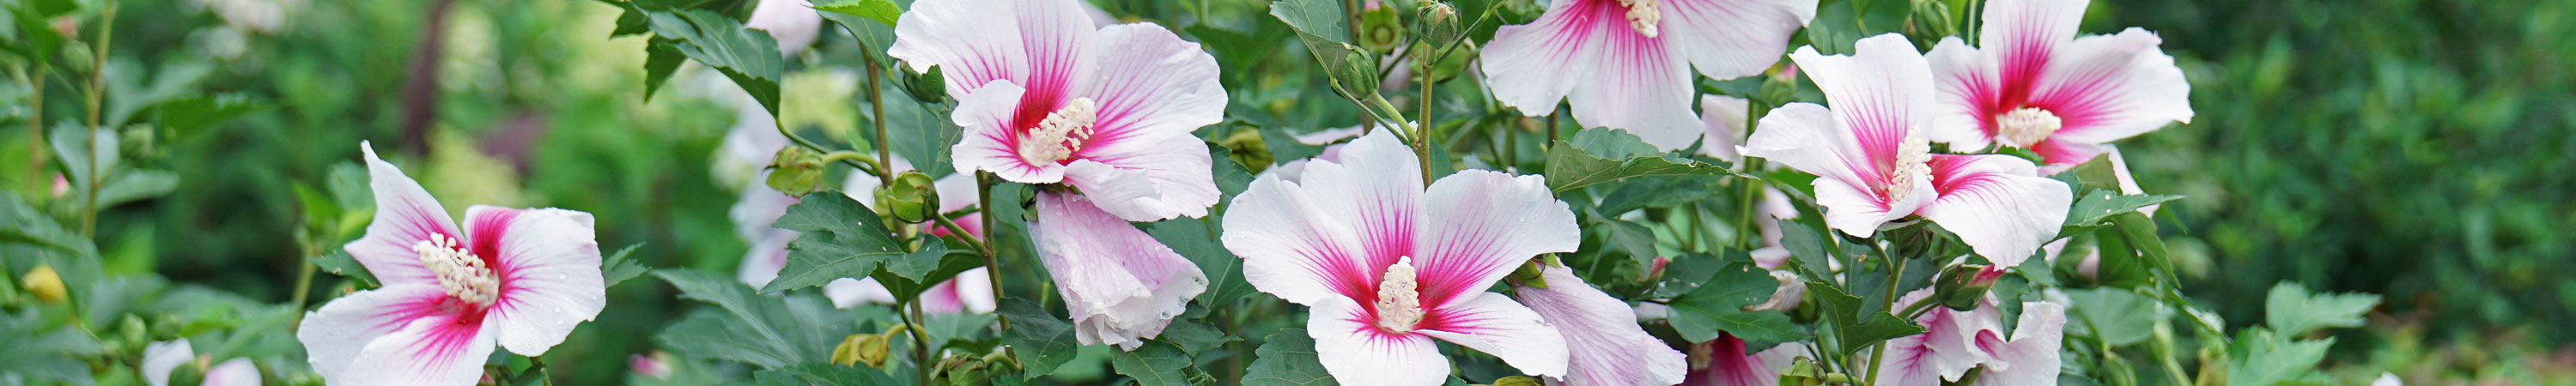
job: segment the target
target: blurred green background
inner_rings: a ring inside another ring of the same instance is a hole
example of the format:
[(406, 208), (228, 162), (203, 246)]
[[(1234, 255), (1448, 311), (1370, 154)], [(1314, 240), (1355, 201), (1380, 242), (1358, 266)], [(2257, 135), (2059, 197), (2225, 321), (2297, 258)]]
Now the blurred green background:
[[(2369, 328), (2343, 331), (2330, 362), (2358, 373), (2392, 369), (2408, 379), (2527, 384), (2575, 379), (2576, 289), (2576, 237), (2565, 232), (2576, 220), (2576, 69), (2576, 0), (2506, 1), (2312, 0), (2187, 2), (2118, 0), (2095, 2), (2083, 30), (2096, 35), (2135, 25), (2158, 33), (2193, 83), (2195, 121), (2122, 142), (2129, 163), (2149, 193), (2188, 195), (2158, 213), (2196, 297), (2239, 325), (2258, 319), (2263, 291), (2286, 279), (2324, 291), (2378, 293), (2387, 299)], [(273, 303), (287, 300), (302, 256), (294, 226), (302, 219), (293, 184), (321, 185), (332, 165), (356, 162), (359, 140), (370, 140), (449, 205), (557, 206), (595, 213), (604, 249), (644, 242), (636, 255), (650, 266), (731, 271), (744, 252), (726, 212), (738, 197), (709, 162), (738, 115), (730, 84), (687, 67), (648, 102), (643, 91), (644, 40), (608, 40), (618, 9), (590, 0), (453, 0), (441, 14), (436, 1), (270, 0), (135, 0), (121, 3), (108, 63), (113, 91), (108, 104), (148, 102), (159, 91), (245, 97), (273, 107), (211, 129), (129, 146), (183, 178), (174, 195), (110, 210), (99, 233), (109, 272), (151, 272)], [(614, 322), (674, 320), (681, 304), (665, 285), (620, 285), (603, 315), (554, 352), (579, 375), (622, 378), (624, 356), (645, 351), (659, 324)], [(855, 79), (830, 68), (856, 66), (855, 59), (805, 55), (790, 61), (784, 123), (818, 134), (842, 133), (856, 124)], [(11, 108), (0, 142), (0, 185), (32, 191), (50, 177), (28, 173), (27, 83), (13, 81), (0, 90)], [(1190, 9), (1149, 0), (1102, 3), (1113, 14), (1173, 20)], [(1258, 0), (1208, 0), (1209, 6), (1257, 16)], [(49, 118), (84, 114), (83, 106), (55, 103), (41, 108)], [(41, 81), (47, 95), (74, 95), (70, 78)], [(840, 30), (827, 28), (817, 45), (854, 44)], [(1283, 79), (1229, 76), (1229, 88)], [(1289, 71), (1305, 71), (1303, 60), (1273, 60)], [(1239, 101), (1251, 105), (1295, 96), (1271, 95)], [(1306, 117), (1284, 117), (1289, 125), (1322, 124)]]

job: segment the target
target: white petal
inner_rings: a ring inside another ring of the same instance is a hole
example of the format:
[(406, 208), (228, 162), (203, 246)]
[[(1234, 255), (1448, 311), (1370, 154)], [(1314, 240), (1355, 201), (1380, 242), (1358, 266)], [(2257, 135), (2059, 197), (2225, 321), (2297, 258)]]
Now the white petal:
[[(1988, 3), (1981, 17), (1984, 23), (1979, 42), (1985, 52), (1992, 54), (1997, 62), (1999, 81), (2005, 87), (2018, 89), (2002, 93), (2009, 94), (2027, 91), (2049, 64), (2053, 56), (2075, 37), (2085, 9), (2089, 4), (2089, 0), (1997, 0)], [(2019, 98), (2005, 96), (2006, 103)]]
[(373, 192), (376, 212), (365, 236), (344, 246), (345, 250), (388, 287), (398, 284), (418, 284), (437, 285), (435, 275), (421, 264), (419, 254), (411, 249), (415, 244), (429, 239), (433, 233), (459, 239), (464, 234), (455, 229), (455, 223), (442, 206), (415, 181), (408, 177), (397, 167), (378, 158), (368, 143), (362, 142), (361, 147), (370, 170), (370, 187)]
[(817, 38), (823, 19), (806, 0), (761, 0), (744, 24), (746, 28), (766, 31), (774, 38), (782, 55), (792, 57), (810, 45)]
[(1661, 150), (1671, 151), (1686, 148), (1701, 137), (1702, 127), (1690, 109), (1694, 92), (1689, 64), (1663, 39), (1647, 38), (1637, 34), (1620, 19), (1620, 28), (1608, 31), (1599, 43), (1605, 45), (1595, 52), (1600, 56), (1589, 77), (1574, 87), (1568, 101), (1575, 120), (1586, 127), (1604, 127), (1626, 130)]
[(1875, 355), (1865, 350), (1854, 355), (1862, 360), (1875, 358), (1886, 361), (1879, 365), (1875, 378), (1880, 384), (1891, 385), (1938, 385), (1941, 381), (1941, 376), (1932, 363), (1935, 354), (1931, 348), (1924, 343), (1926, 335), (1914, 335), (1887, 340), (1885, 346), (1887, 352), (1883, 355)]
[(1818, 5), (1816, 0), (1663, 0), (1662, 36), (1678, 51), (1686, 55), (1699, 72), (1712, 78), (1725, 79), (1758, 74), (1778, 62), (1794, 33), (1814, 18)]
[(1130, 221), (1156, 221), (1178, 217), (1204, 217), (1209, 208), (1218, 202), (1219, 191), (1215, 187), (1212, 174), (1212, 160), (1202, 141), (1192, 136), (1178, 134), (1153, 143), (1098, 144), (1085, 149), (1082, 157), (1066, 167), (1064, 179), (1082, 190), (1104, 209)]
[(2063, 182), (2039, 176), (2029, 161), (2006, 155), (1935, 155), (1932, 164), (1934, 184), (1940, 196), (1917, 213), (1956, 234), (1976, 252), (1999, 266), (2016, 266), (2036, 252), (2038, 247), (2056, 237), (2073, 199), (2071, 189)]
[(1914, 184), (1920, 189), (1906, 195), (1904, 201), (1885, 203), (1872, 186), (1885, 183), (1869, 181), (1879, 175), (1869, 152), (1861, 148), (1856, 138), (1829, 109), (1810, 103), (1792, 103), (1773, 110), (1761, 120), (1760, 130), (1753, 134), (1745, 148), (1745, 155), (1769, 160), (1796, 170), (1820, 176), (1812, 184), (1818, 204), (1826, 208), (1826, 221), (1828, 226), (1859, 237), (1868, 237), (1884, 222), (1903, 217), (1929, 198), (1929, 182)]
[(1993, 128), (1990, 124), (1994, 116), (2008, 110), (1999, 106), (2002, 86), (1993, 54), (1970, 47), (1956, 36), (1942, 39), (1926, 56), (1936, 83), (1936, 100), (1927, 107), (1931, 123), (1924, 133), (1931, 142), (1946, 143), (1955, 151), (1971, 151), (1984, 149), (1992, 143)]
[(1995, 360), (2009, 365), (1991, 369), (1979, 377), (1977, 385), (2024, 386), (2055, 385), (2061, 368), (2060, 354), (2065, 318), (2063, 305), (2047, 302), (2025, 302), (2012, 340), (1994, 353)]
[(234, 358), (212, 366), (206, 371), (203, 386), (258, 386), (262, 384), (262, 377), (257, 367), (247, 358)]
[(1931, 77), (1928, 62), (1903, 35), (1884, 34), (1858, 40), (1853, 55), (1822, 56), (1810, 47), (1803, 47), (1791, 56), (1800, 68), (1823, 92), (1842, 129), (1848, 130), (1860, 153), (1841, 155), (1856, 158), (1850, 163), (1871, 166), (1858, 174), (1864, 182), (1881, 183), (1897, 168), (1898, 149), (1911, 135), (1929, 122), (1928, 106), (1933, 102)]
[(1737, 148), (1743, 141), (1745, 134), (1743, 126), (1749, 118), (1749, 101), (1742, 98), (1713, 94), (1708, 94), (1701, 97), (1702, 116), (1704, 131), (1699, 154), (1716, 158), (1732, 163), (1742, 163), (1742, 155), (1738, 153)]
[(468, 385), (476, 383), (483, 375), (483, 366), (496, 347), (494, 336), (500, 327), (494, 323), (458, 319), (458, 315), (426, 315), (400, 324), (390, 333), (368, 342), (350, 359), (345, 371), (336, 374), (324, 373), (326, 383), (337, 385)]
[[(2145, 193), (2134, 177), (2117, 146), (2105, 145), (2106, 155), (2114, 173), (2115, 181), (2122, 195), (2140, 195)], [(2137, 210), (2150, 217), (2153, 217), (2162, 204), (2143, 206)]]
[(1204, 290), (1208, 279), (1195, 265), (1126, 222), (1101, 210), (1083, 196), (1051, 192), (1040, 193), (1036, 206), (1039, 216), (1034, 228), (1041, 258), (1066, 301), (1076, 326), (1077, 340), (1085, 344), (1109, 344), (1132, 350), (1145, 339), (1157, 336), (1173, 317), (1185, 311), (1186, 302)]
[(314, 311), (308, 312), (296, 330), (296, 337), (304, 346), (308, 361), (314, 371), (327, 379), (344, 376), (365, 377), (365, 372), (350, 373), (353, 359), (371, 342), (394, 333), (396, 328), (405, 326), (412, 320), (442, 311), (441, 306), (452, 309), (453, 304), (441, 304), (450, 300), (439, 284), (389, 284), (385, 287), (352, 293), (333, 300)]
[(469, 207), (467, 229), (476, 253), (494, 262), (494, 271), (502, 277), (500, 297), (487, 311), (489, 324), (495, 325), (498, 342), (512, 352), (529, 356), (542, 355), (547, 349), (563, 341), (579, 323), (595, 319), (606, 303), (601, 267), (601, 255), (594, 237), (593, 220), (589, 213), (557, 209), (513, 209), (483, 206)]
[(772, 237), (766, 237), (752, 242), (738, 268), (738, 279), (748, 285), (755, 288), (762, 287), (778, 276), (778, 272), (785, 264), (788, 245), (801, 235), (795, 232), (782, 230), (775, 230)]
[[(798, 198), (784, 194), (768, 187), (764, 184), (753, 184), (743, 190), (742, 196), (729, 208), (728, 215), (736, 225), (737, 236), (748, 242), (756, 242), (774, 233), (782, 231), (771, 226), (784, 212), (787, 208), (799, 202)], [(873, 199), (859, 199), (862, 204), (872, 203)]]
[(997, 300), (993, 291), (991, 274), (983, 267), (978, 267), (960, 273), (949, 281), (955, 284), (957, 296), (963, 305), (966, 312), (973, 313), (989, 313), (997, 308)]
[(1488, 79), (1491, 92), (1498, 101), (1528, 116), (1539, 116), (1553, 113), (1559, 103), (1581, 82), (1591, 79), (1608, 35), (1612, 33), (1633, 33), (1622, 19), (1615, 23), (1599, 20), (1598, 11), (1590, 8), (1605, 0), (1568, 0), (1551, 2), (1548, 10), (1531, 24), (1501, 26), (1496, 31), (1493, 39), (1480, 53), (1479, 68)]
[(897, 21), (895, 42), (888, 48), (888, 54), (905, 62), (915, 71), (924, 71), (933, 66), (940, 67), (950, 90), (970, 90), (994, 80), (1008, 80), (1036, 90), (1055, 90), (1066, 85), (1094, 31), (1093, 21), (1079, 9), (1076, 0), (1009, 1), (1005, 0), (925, 0), (914, 3)]
[(1257, 289), (1295, 303), (1313, 306), (1325, 298), (1354, 298), (1374, 291), (1376, 267), (1368, 266), (1369, 260), (1349, 219), (1335, 216), (1317, 194), (1302, 186), (1271, 175), (1259, 178), (1234, 199), (1222, 221), (1221, 240), (1231, 252), (1244, 259), (1243, 273), (1246, 280)]
[(1308, 333), (1315, 341), (1316, 354), (1324, 368), (1339, 382), (1355, 384), (1370, 383), (1382, 385), (1441, 385), (1450, 373), (1449, 364), (1430, 337), (1422, 334), (1388, 334), (1373, 326), (1373, 319), (1363, 306), (1344, 298), (1327, 298), (1312, 306), (1309, 317)]
[(1559, 381), (1582, 385), (1671, 385), (1683, 381), (1687, 367), (1685, 356), (1644, 331), (1628, 304), (1586, 284), (1565, 267), (1543, 266), (1540, 273), (1548, 288), (1524, 287), (1515, 290), (1525, 304), (1563, 334), (1570, 356), (1566, 374)]
[(2174, 59), (2160, 51), (2160, 37), (2143, 29), (2131, 28), (2111, 36), (2088, 36), (2074, 40), (2049, 60), (2046, 73), (2039, 80), (2030, 103), (2051, 111), (2063, 119), (2065, 126), (2052, 136), (2052, 140), (2097, 144), (2125, 138), (2160, 128), (2171, 122), (2189, 123), (2194, 114), (2187, 98), (2190, 86)]
[(2372, 382), (2370, 386), (2403, 386), (2403, 380), (2389, 372), (2383, 372), (2383, 375)]
[(1517, 176), (1485, 170), (1465, 170), (1437, 180), (1423, 194), (1423, 220), (1412, 233), (1423, 306), (1430, 306), (1469, 299), (1470, 294), (1480, 293), (1529, 260), (1541, 254), (1574, 252), (1580, 245), (1581, 233), (1567, 204), (1554, 198), (1542, 176), (1532, 175)]
[[(1099, 154), (1134, 156), (1133, 152), (1154, 151), (1200, 154), (1199, 159), (1206, 159), (1204, 147), (1172, 146), (1176, 138), (1191, 137), (1193, 130), (1222, 121), (1228, 96), (1219, 81), (1219, 68), (1213, 57), (1201, 49), (1200, 44), (1184, 41), (1165, 28), (1149, 22), (1108, 26), (1100, 29), (1086, 52), (1093, 56), (1078, 73), (1087, 75), (1075, 80), (1071, 95), (1093, 97), (1099, 106), (1094, 132), (1078, 156), (1089, 158)], [(1209, 174), (1209, 167), (1202, 161), (1193, 172), (1202, 175)]]
[[(1529, 308), (1499, 293), (1479, 292), (1467, 300), (1457, 301), (1429, 310), (1426, 327), (1416, 332), (1493, 355), (1526, 374), (1542, 376), (1565, 376), (1571, 353), (1564, 336), (1558, 329)], [(1619, 319), (1628, 319), (1634, 316), (1622, 315)]]
[(958, 170), (980, 170), (993, 172), (1002, 179), (1027, 184), (1055, 183), (1061, 181), (1065, 172), (1063, 165), (1052, 162), (1031, 163), (1019, 156), (1018, 149), (1022, 128), (1013, 127), (1020, 106), (1020, 100), (1027, 91), (1020, 85), (1007, 80), (998, 80), (955, 96), (958, 105), (951, 117), (963, 129), (963, 138), (951, 148), (953, 163)]
[(849, 308), (864, 304), (895, 304), (898, 300), (883, 284), (872, 278), (840, 278), (827, 283), (824, 288), (824, 293), (836, 308)]
[(195, 355), (189, 341), (183, 339), (149, 343), (146, 348), (139, 368), (147, 384), (153, 386), (168, 386), (168, 380), (174, 369), (193, 360)]

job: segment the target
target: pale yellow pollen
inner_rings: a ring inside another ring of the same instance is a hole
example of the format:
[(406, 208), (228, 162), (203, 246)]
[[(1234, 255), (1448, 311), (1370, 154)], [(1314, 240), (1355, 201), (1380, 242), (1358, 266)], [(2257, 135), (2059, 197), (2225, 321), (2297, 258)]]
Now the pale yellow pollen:
[(1389, 333), (1404, 334), (1412, 332), (1414, 327), (1423, 319), (1425, 313), (1420, 304), (1415, 267), (1410, 262), (1410, 257), (1406, 256), (1387, 268), (1378, 289), (1378, 298), (1374, 305), (1378, 315), (1377, 327)]
[(418, 254), (424, 266), (435, 274), (439, 283), (450, 296), (477, 305), (489, 305), (498, 299), (498, 277), (481, 258), (462, 248), (459, 241), (442, 234), (433, 233), (430, 239), (418, 242), (411, 248)]
[(1084, 142), (1093, 134), (1092, 127), (1096, 121), (1097, 103), (1089, 97), (1078, 97), (1066, 103), (1056, 111), (1050, 113), (1037, 127), (1032, 129), (1019, 145), (1019, 153), (1023, 160), (1031, 164), (1052, 163), (1066, 159), (1082, 147)]
[(1659, 25), (1660, 17), (1659, 0), (1619, 0), (1620, 4), (1627, 8), (1626, 16), (1630, 23), (1632, 28), (1645, 37), (1654, 38), (1659, 36)]
[(1887, 176), (1889, 180), (1884, 192), (1889, 203), (1903, 201), (1910, 192), (1916, 188), (1917, 176), (1929, 176), (1929, 162), (1930, 157), (1928, 141), (1909, 130), (1900, 145), (1893, 171)]
[(1997, 139), (2005, 145), (2017, 147), (2028, 148), (2046, 139), (2061, 128), (2063, 123), (2060, 117), (2045, 109), (2026, 107), (2016, 109), (1996, 117), (1997, 131)]

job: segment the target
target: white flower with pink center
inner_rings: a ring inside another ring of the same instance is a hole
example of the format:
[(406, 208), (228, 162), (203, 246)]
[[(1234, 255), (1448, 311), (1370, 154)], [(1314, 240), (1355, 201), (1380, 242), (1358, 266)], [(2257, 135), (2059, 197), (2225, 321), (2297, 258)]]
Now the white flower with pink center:
[(1498, 101), (1533, 117), (1553, 113), (1559, 101), (1569, 101), (1574, 119), (1583, 126), (1625, 129), (1663, 150), (1681, 149), (1702, 138), (1700, 122), (1692, 113), (1693, 71), (1721, 79), (1755, 75), (1777, 63), (1793, 33), (1815, 17), (1817, 0), (1560, 0), (1552, 2), (1545, 14), (1530, 24), (1502, 26), (1483, 52), (1480, 67)]
[(2102, 144), (2158, 129), (2171, 122), (2189, 123), (2194, 114), (2187, 98), (2190, 86), (2172, 58), (2160, 50), (2161, 39), (2153, 33), (2134, 27), (2113, 35), (2077, 36), (2077, 28), (2089, 0), (1996, 0), (1985, 7), (1979, 47), (1970, 47), (1957, 37), (1945, 38), (1927, 55), (1938, 84), (1939, 101), (1932, 110), (1931, 140), (1951, 144), (1954, 149), (1980, 149), (1992, 144), (2034, 150), (2053, 171), (2084, 162), (2104, 152)]
[(939, 67), (949, 90), (960, 90), (952, 120), (964, 128), (964, 138), (951, 149), (960, 172), (982, 170), (1013, 182), (1043, 185), (1036, 197), (1037, 220), (1032, 227), (1040, 256), (1069, 305), (1080, 343), (1117, 345), (1131, 350), (1159, 333), (1207, 283), (1198, 267), (1127, 222), (1203, 216), (1219, 200), (1206, 147), (1191, 131), (1222, 121), (1227, 99), (1214, 57), (1162, 27), (1148, 22), (1097, 26), (1076, 0), (922, 0), (901, 16), (889, 54), (917, 70)]
[(1888, 34), (1859, 40), (1854, 55), (1821, 56), (1811, 47), (1803, 47), (1790, 56), (1824, 93), (1831, 108), (1810, 103), (1792, 103), (1773, 110), (1761, 120), (1744, 151), (1746, 156), (1762, 158), (1820, 177), (1813, 181), (1814, 197), (1825, 208), (1825, 224), (1852, 236), (1869, 237), (1886, 222), (1919, 215), (1947, 229), (1997, 266), (2016, 266), (2055, 236), (2073, 200), (2070, 186), (2038, 175), (2032, 162), (2007, 155), (1967, 155), (1931, 154), (1922, 130), (1933, 108), (1931, 74), (1923, 56), (1902, 35)]
[[(1940, 384), (1943, 380), (1958, 381), (1972, 369), (1983, 368), (1973, 385), (2055, 385), (2060, 371), (2060, 354), (2065, 320), (2065, 305), (2048, 302), (2023, 302), (2017, 326), (2008, 339), (2002, 332), (2002, 318), (1996, 297), (1989, 294), (1968, 311), (1953, 310), (1936, 304), (1914, 320), (1928, 329), (1925, 333), (1888, 340), (1884, 356), (1864, 353), (1863, 357), (1886, 361), (1878, 367), (1877, 380), (1890, 385)], [(1906, 305), (1921, 301), (1933, 294), (1927, 287), (1902, 296), (1893, 304)]]
[(1375, 131), (1344, 146), (1337, 161), (1310, 160), (1297, 182), (1263, 175), (1235, 199), (1223, 221), (1222, 243), (1244, 260), (1244, 278), (1259, 290), (1311, 308), (1307, 327), (1326, 370), (1342, 381), (1408, 385), (1438, 385), (1451, 371), (1433, 341), (1446, 341), (1492, 355), (1530, 375), (1567, 377), (1569, 350), (1567, 338), (1529, 307), (1486, 289), (1538, 254), (1573, 252), (1580, 242), (1573, 215), (1564, 202), (1555, 199), (1540, 176), (1518, 176), (1483, 170), (1462, 171), (1425, 186), (1416, 157), (1387, 130)]
[(1542, 266), (1539, 271), (1547, 287), (1520, 287), (1514, 291), (1525, 304), (1561, 331), (1569, 350), (1569, 362), (1566, 375), (1553, 378), (1562, 383), (1576, 385), (1670, 385), (1683, 382), (1688, 365), (1684, 354), (1668, 347), (1640, 327), (1634, 309), (1627, 303), (1585, 283), (1568, 268), (1559, 266)]
[(481, 378), (483, 365), (497, 345), (519, 355), (538, 356), (565, 339), (579, 323), (594, 319), (606, 304), (592, 215), (583, 212), (557, 209), (519, 209), (483, 206), (468, 207), (462, 229), (421, 185), (379, 157), (363, 142), (377, 212), (364, 237), (345, 246), (345, 250), (383, 283), (382, 287), (341, 297), (308, 314), (297, 331), (313, 370), (333, 384), (471, 385)]

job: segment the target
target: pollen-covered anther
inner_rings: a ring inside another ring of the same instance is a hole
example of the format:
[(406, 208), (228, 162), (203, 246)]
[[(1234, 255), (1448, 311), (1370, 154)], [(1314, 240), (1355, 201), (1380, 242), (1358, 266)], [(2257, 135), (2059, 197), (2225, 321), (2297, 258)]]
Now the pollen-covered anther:
[(1627, 9), (1626, 16), (1634, 30), (1645, 37), (1652, 38), (1659, 36), (1659, 23), (1661, 18), (1659, 6), (1659, 0), (1620, 0), (1619, 3)]
[(451, 297), (477, 305), (490, 305), (497, 299), (499, 279), (493, 270), (488, 267), (485, 261), (462, 247), (458, 240), (442, 234), (433, 233), (430, 239), (418, 242), (411, 248), (419, 255), (424, 267), (434, 273), (439, 283)]
[(1071, 156), (1082, 147), (1092, 134), (1098, 107), (1095, 101), (1087, 97), (1079, 97), (1065, 103), (1028, 132), (1027, 136), (1019, 143), (1019, 154), (1025, 162), (1033, 164), (1059, 162)]
[(1930, 157), (1928, 141), (1916, 134), (1909, 131), (1906, 137), (1901, 141), (1893, 171), (1886, 177), (1889, 179), (1884, 192), (1889, 203), (1903, 201), (1911, 191), (1915, 190), (1918, 176), (1927, 181), (1930, 173), (1929, 163)]
[(2063, 127), (2063, 120), (2048, 110), (2037, 108), (2025, 107), (2013, 110), (1996, 117), (1997, 139), (2005, 145), (2026, 148), (2033, 146), (2045, 140)]
[(1423, 319), (1425, 312), (1421, 307), (1417, 285), (1416, 270), (1408, 256), (1387, 267), (1377, 292), (1378, 298), (1374, 305), (1378, 316), (1375, 326), (1389, 333), (1404, 334), (1412, 332), (1415, 326)]

